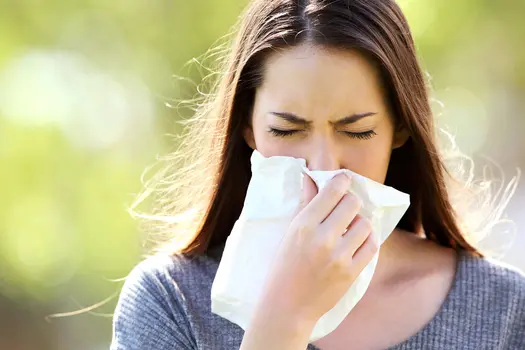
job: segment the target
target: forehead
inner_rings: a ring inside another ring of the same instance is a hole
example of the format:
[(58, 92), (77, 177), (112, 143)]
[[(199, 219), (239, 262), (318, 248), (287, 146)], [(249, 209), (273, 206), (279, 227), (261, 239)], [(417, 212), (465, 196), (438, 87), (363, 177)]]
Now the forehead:
[(271, 54), (266, 61), (263, 68), (263, 82), (257, 93), (259, 101), (274, 105), (278, 108), (292, 109), (303, 114), (307, 111), (318, 113), (338, 114), (352, 112), (358, 112), (362, 109), (383, 108), (384, 100), (384, 95), (379, 76), (378, 69), (363, 55), (357, 51), (334, 49), (304, 44)]

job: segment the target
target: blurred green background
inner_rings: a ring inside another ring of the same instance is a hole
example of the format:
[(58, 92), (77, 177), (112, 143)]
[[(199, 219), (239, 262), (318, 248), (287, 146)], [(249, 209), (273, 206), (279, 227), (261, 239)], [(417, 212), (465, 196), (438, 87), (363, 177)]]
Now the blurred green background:
[[(141, 257), (143, 236), (126, 210), (141, 187), (140, 176), (145, 167), (153, 163), (156, 156), (174, 148), (174, 138), (165, 136), (181, 131), (177, 121), (189, 111), (170, 108), (168, 104), (195, 94), (195, 84), (184, 82), (174, 76), (184, 76), (197, 84), (206, 71), (197, 64), (186, 66), (186, 62), (205, 53), (219, 38), (228, 33), (247, 0), (140, 0), (124, 1), (82, 0), (72, 1), (0, 0), (0, 349), (108, 349), (111, 337), (111, 315), (117, 298), (90, 312), (59, 318), (45, 318), (52, 314), (73, 312), (114, 296), (121, 286), (120, 281)], [(516, 174), (516, 168), (525, 166), (525, 0), (406, 0), (400, 2), (411, 24), (423, 66), (431, 77), (440, 125), (445, 126), (454, 134), (461, 149), (474, 157), (485, 155), (497, 161), (508, 178)], [(516, 224), (517, 234), (502, 260), (525, 269), (525, 189), (520, 185), (506, 212)], [(496, 235), (489, 244), (509, 243), (509, 235)]]

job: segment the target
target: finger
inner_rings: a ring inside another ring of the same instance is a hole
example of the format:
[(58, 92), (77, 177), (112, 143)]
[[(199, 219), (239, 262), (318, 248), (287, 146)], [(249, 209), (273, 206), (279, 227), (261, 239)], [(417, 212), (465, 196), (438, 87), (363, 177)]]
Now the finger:
[(315, 183), (308, 174), (304, 173), (303, 176), (303, 184), (300, 203), (299, 204), (297, 209), (296, 214), (298, 213), (308, 205), (317, 194), (318, 192), (317, 187)]
[(356, 271), (362, 271), (379, 251), (380, 244), (377, 238), (374, 233), (370, 233), (364, 242), (355, 253), (352, 259), (352, 266), (358, 270)]
[(354, 256), (357, 252), (365, 243), (369, 237), (374, 236), (371, 234), (372, 230), (372, 226), (370, 221), (362, 216), (357, 214), (354, 219), (347, 231), (344, 235), (341, 240), (341, 248), (347, 256)]
[(351, 224), (361, 208), (361, 202), (358, 197), (347, 192), (333, 210), (321, 225), (323, 232), (330, 235), (342, 236), (346, 230), (350, 228)]
[(306, 218), (311, 221), (319, 224), (324, 221), (348, 191), (350, 183), (350, 177), (345, 174), (339, 174), (329, 181), (327, 185), (313, 198), (303, 211)]

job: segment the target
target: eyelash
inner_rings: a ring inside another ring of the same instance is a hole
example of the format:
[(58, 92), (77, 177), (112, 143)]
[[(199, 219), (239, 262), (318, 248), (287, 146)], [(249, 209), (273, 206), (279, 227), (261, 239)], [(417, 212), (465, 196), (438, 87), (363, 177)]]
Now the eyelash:
[[(365, 140), (371, 139), (373, 136), (377, 135), (374, 130), (368, 130), (370, 131), (360, 132), (359, 133), (353, 132), (346, 132), (342, 131), (341, 134), (342, 133), (348, 136), (356, 139)], [(269, 132), (275, 136), (285, 138), (283, 137), (291, 136), (302, 131), (298, 130), (283, 130), (272, 128), (270, 128)]]

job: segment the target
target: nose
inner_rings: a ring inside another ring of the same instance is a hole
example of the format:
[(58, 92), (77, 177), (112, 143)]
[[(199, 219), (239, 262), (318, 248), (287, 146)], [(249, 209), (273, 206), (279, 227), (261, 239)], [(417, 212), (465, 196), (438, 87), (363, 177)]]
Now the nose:
[(308, 169), (313, 170), (321, 170), (326, 171), (337, 170), (341, 168), (338, 155), (337, 150), (334, 144), (329, 140), (321, 139), (316, 142), (312, 142), (312, 143), (307, 156), (306, 159)]

